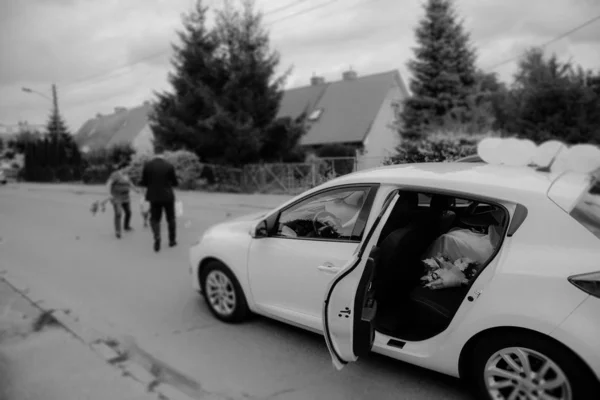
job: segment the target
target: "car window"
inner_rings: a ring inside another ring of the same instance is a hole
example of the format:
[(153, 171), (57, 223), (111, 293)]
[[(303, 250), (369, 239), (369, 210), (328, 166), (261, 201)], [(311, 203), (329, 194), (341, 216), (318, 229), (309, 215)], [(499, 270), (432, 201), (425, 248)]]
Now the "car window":
[(351, 240), (361, 240), (363, 232), (354, 232), (355, 226), (367, 197), (369, 190), (368, 186), (362, 188), (340, 189), (315, 195), (283, 211), (280, 216), (278, 222), (276, 236), (291, 238), (303, 238)]
[(596, 179), (590, 186), (588, 190), (586, 190), (580, 198), (571, 212), (570, 215), (597, 237), (600, 238), (600, 179)]

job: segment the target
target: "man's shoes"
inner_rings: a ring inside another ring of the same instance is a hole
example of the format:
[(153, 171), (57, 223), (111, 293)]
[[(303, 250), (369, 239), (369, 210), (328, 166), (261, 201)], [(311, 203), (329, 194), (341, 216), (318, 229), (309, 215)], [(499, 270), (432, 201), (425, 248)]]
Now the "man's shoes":
[(153, 247), (155, 252), (159, 252), (160, 250), (160, 241), (156, 241), (155, 239)]
[(125, 227), (124, 230), (127, 231), (133, 231), (133, 228), (129, 227)]
[(120, 239), (121, 237), (121, 233), (120, 232), (116, 232), (115, 234), (117, 239)]
[(177, 246), (177, 242), (175, 241), (170, 241), (169, 243), (169, 247), (172, 247), (170, 248)]

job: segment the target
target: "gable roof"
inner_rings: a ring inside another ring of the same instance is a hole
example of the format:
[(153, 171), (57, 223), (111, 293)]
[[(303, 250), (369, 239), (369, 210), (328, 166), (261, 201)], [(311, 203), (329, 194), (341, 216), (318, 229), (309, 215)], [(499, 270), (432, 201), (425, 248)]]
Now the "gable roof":
[(404, 97), (409, 96), (397, 70), (386, 72), (359, 77), (353, 80), (344, 80), (312, 86), (308, 86), (287, 90), (282, 99), (279, 116), (285, 116), (296, 117), (301, 114), (301, 109), (308, 114), (315, 110), (322, 109), (323, 111), (319, 118), (314, 122), (308, 121), (308, 130), (301, 140), (301, 145), (318, 145), (336, 143), (350, 143), (363, 142), (370, 129), (372, 124), (376, 117), (386, 96), (393, 87), (399, 87)]
[(289, 89), (285, 91), (282, 98), (277, 116), (277, 118), (284, 117), (290, 117), (295, 120), (304, 113), (308, 114), (315, 109), (316, 105), (326, 90), (328, 85), (329, 84), (319, 84), (321, 85), (308, 86)]
[(92, 149), (109, 147), (121, 143), (132, 143), (136, 136), (141, 132), (148, 122), (148, 114), (151, 108), (151, 104), (144, 104), (137, 107), (123, 110), (107, 115), (101, 115), (85, 122), (75, 135), (75, 140), (79, 147), (87, 146)]
[[(343, 80), (289, 89), (284, 92), (277, 117), (290, 117), (295, 119), (304, 114), (309, 115), (316, 110), (324, 110), (316, 121), (308, 121), (306, 134), (301, 138), (300, 145), (319, 145), (335, 143), (355, 143), (364, 141), (390, 89), (399, 87), (404, 99), (409, 95), (398, 71), (391, 71), (358, 77), (353, 80)], [(87, 146), (92, 149), (109, 147), (118, 143), (131, 143), (147, 124), (151, 105), (145, 104), (140, 106), (93, 118), (84, 123), (75, 135), (76, 142), (80, 147)]]

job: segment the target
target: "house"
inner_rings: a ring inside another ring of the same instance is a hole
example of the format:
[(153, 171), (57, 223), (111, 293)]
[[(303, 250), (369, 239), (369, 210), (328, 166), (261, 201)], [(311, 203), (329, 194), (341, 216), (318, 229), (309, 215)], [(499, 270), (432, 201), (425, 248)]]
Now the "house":
[(85, 122), (75, 134), (75, 140), (79, 147), (85, 152), (96, 149), (110, 147), (114, 145), (127, 143), (131, 144), (137, 153), (149, 153), (153, 152), (152, 135), (148, 122), (148, 115), (151, 109), (151, 103), (145, 102), (140, 106), (128, 109), (124, 107), (115, 107), (114, 112), (107, 115), (97, 114), (96, 117)]
[(309, 149), (315, 149), (321, 146), (331, 144), (342, 144), (354, 147), (357, 151), (358, 168), (362, 169), (380, 166), (383, 160), (393, 153), (399, 142), (399, 135), (392, 125), (395, 121), (395, 116), (398, 110), (394, 104), (407, 98), (409, 94), (399, 72), (395, 70), (359, 77), (355, 71), (350, 70), (343, 72), (341, 80), (328, 83), (321, 77), (315, 76), (311, 78), (310, 85), (287, 90), (283, 96), (278, 116), (295, 118), (306, 114), (307, 131), (301, 140), (301, 145)]
[(16, 124), (8, 124), (0, 123), (0, 137), (6, 138), (10, 138), (23, 132), (44, 132), (46, 128), (44, 124), (31, 124), (25, 121), (21, 121)]
[[(285, 90), (277, 117), (297, 118), (306, 115), (306, 133), (299, 143), (310, 151), (327, 144), (342, 144), (354, 147), (357, 151), (358, 169), (364, 169), (380, 165), (384, 159), (393, 153), (398, 143), (399, 135), (392, 126), (397, 110), (393, 104), (408, 97), (408, 91), (397, 70), (359, 77), (355, 71), (344, 71), (340, 81), (326, 82), (322, 77), (312, 76), (309, 85)], [(129, 109), (119, 107), (110, 115), (98, 115), (84, 124), (76, 134), (76, 141), (83, 150), (101, 147), (108, 147), (117, 143), (131, 143), (138, 152), (152, 152), (152, 134), (148, 124), (148, 114), (151, 105), (147, 102), (141, 106)]]

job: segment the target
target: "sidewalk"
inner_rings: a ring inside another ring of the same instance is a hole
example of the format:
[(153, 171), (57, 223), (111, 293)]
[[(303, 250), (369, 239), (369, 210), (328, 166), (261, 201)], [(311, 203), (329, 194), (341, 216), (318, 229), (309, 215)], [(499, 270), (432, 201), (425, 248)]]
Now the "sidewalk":
[(0, 400), (98, 400), (113, 399), (136, 400), (157, 400), (156, 394), (148, 393), (144, 385), (129, 378), (123, 377), (120, 371), (104, 361), (88, 347), (77, 339), (31, 303), (0, 278)]
[(104, 400), (108, 399), (135, 400), (227, 400), (224, 396), (204, 390), (200, 383), (140, 348), (133, 337), (125, 335), (119, 339), (93, 335), (80, 324), (77, 317), (64, 310), (44, 310), (30, 300), (28, 291), (17, 287), (0, 275), (0, 400)]
[(119, 369), (110, 365), (87, 346), (61, 327), (51, 316), (43, 312), (10, 286), (4, 279), (0, 278), (0, 400), (100, 400), (113, 399), (136, 400), (154, 400), (158, 398), (156, 393), (150, 393), (144, 385), (128, 377), (124, 377)]

